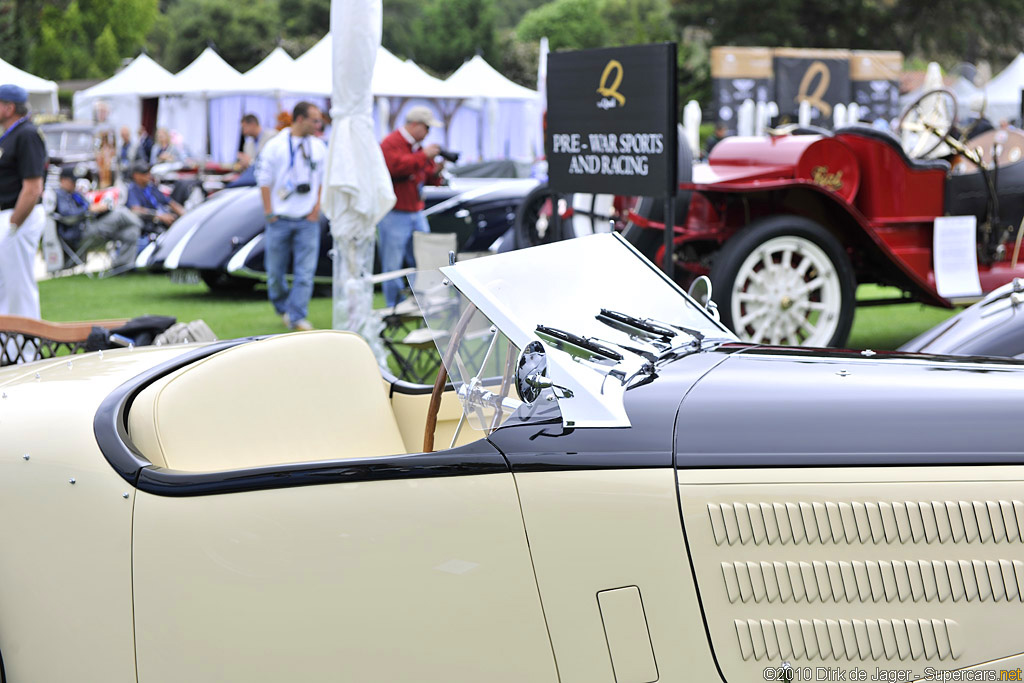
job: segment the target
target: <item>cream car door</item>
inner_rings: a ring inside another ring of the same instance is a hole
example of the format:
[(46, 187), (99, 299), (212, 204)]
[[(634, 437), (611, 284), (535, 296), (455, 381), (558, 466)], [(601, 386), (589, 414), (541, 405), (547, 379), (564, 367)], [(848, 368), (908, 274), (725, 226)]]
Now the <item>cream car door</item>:
[[(407, 456), (292, 470), (293, 485), (267, 478), (254, 485), (232, 486), (230, 479), (245, 479), (244, 471), (225, 475), (219, 492), (214, 481), (179, 496), (138, 491), (134, 520), (133, 574), (139, 681), (160, 681), (557, 681), (554, 663), (542, 613), (514, 483), (499, 455), (484, 441), (473, 446), (435, 454)], [(322, 481), (321, 485), (300, 485), (311, 479)]]

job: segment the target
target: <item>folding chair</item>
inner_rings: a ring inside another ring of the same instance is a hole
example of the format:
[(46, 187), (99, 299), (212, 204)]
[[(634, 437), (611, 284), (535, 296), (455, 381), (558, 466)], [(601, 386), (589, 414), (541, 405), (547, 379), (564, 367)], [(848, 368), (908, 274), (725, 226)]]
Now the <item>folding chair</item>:
[(113, 276), (131, 270), (134, 266), (133, 262), (128, 265), (115, 268), (108, 266), (97, 272), (91, 272), (87, 267), (88, 251), (102, 251), (111, 263), (116, 262), (115, 256), (120, 249), (135, 249), (138, 245), (130, 244), (125, 244), (119, 241), (108, 242), (104, 250), (90, 250), (82, 244), (87, 217), (83, 215), (75, 216), (65, 216), (51, 212), (50, 217), (55, 221), (57, 238), (64, 256), (63, 265), (57, 271), (73, 271), (79, 267), (88, 278), (98, 277), (103, 278)]
[(0, 316), (0, 367), (84, 352), (86, 342), (93, 327), (101, 327), (111, 329), (120, 327), (126, 323), (126, 319), (57, 323), (16, 316)]
[(381, 335), (382, 341), (398, 365), (397, 378), (420, 384), (430, 383), (436, 374), (441, 361), (435, 344), (448, 334), (441, 329), (432, 329), (425, 326), (424, 317), (444, 316), (454, 309), (454, 301), (449, 295), (439, 268), (448, 265), (450, 256), (457, 248), (457, 235), (453, 233), (436, 233), (414, 232), (413, 237), (413, 253), (417, 266), (375, 276), (371, 279), (376, 283), (416, 274), (411, 280), (411, 292), (395, 306), (377, 311), (384, 325)]

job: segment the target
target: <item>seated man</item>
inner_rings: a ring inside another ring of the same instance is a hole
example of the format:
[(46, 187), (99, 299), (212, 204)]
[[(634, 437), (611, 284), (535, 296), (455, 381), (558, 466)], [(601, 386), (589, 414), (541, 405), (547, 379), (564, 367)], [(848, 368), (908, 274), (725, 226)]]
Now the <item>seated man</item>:
[(141, 162), (132, 167), (132, 182), (129, 186), (126, 205), (129, 209), (143, 220), (145, 233), (161, 233), (185, 212), (184, 208), (161, 192), (153, 182), (149, 165)]
[(59, 188), (56, 193), (56, 212), (65, 226), (74, 222), (80, 235), (76, 245), (72, 245), (79, 254), (83, 255), (90, 250), (99, 248), (111, 241), (118, 241), (122, 244), (114, 256), (113, 268), (121, 270), (131, 269), (136, 253), (136, 248), (142, 227), (142, 220), (126, 208), (112, 208), (104, 204), (92, 204), (75, 190), (75, 175), (72, 168), (63, 168), (60, 174)]

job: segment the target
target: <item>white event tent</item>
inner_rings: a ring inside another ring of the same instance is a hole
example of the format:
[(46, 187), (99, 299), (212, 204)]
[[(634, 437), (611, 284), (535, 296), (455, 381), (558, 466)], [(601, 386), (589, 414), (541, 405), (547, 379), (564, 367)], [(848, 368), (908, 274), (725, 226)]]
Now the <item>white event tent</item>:
[[(134, 132), (138, 129), (142, 119), (142, 99), (155, 98), (175, 90), (173, 75), (143, 53), (123, 69), (110, 78), (86, 90), (75, 93), (73, 101), (74, 118), (79, 120), (104, 122), (114, 127), (127, 126)], [(97, 116), (97, 106), (104, 102), (108, 111), (104, 120)]]
[[(330, 33), (294, 61), (280, 46), (245, 74), (240, 74), (209, 47), (188, 66), (173, 76), (143, 53), (113, 77), (75, 95), (74, 107), (76, 119), (97, 121), (103, 117), (113, 127), (128, 126), (135, 132), (142, 121), (142, 99), (160, 97), (156, 124), (176, 132), (189, 156), (209, 158), (227, 164), (234, 160), (240, 145), (240, 120), (244, 114), (255, 113), (265, 130), (275, 128), (278, 112), (290, 112), (298, 100), (310, 100), (326, 111), (332, 91), (332, 41)], [(375, 99), (376, 134), (380, 139), (401, 122), (406, 111), (414, 105), (428, 105), (445, 124), (444, 130), (433, 129), (427, 139), (463, 153), (462, 161), (503, 158), (532, 158), (542, 153), (538, 93), (511, 82), (477, 56), (467, 62), (446, 81), (431, 76), (413, 62), (401, 59), (379, 46), (370, 89)]]
[(987, 83), (984, 89), (987, 102), (987, 114), (989, 119), (997, 125), (1002, 118), (1012, 122), (1021, 116), (1021, 109), (1022, 89), (1024, 89), (1024, 53), (1020, 53), (1006, 68)]
[(172, 91), (160, 98), (157, 120), (157, 125), (180, 134), (185, 153), (193, 157), (206, 156), (209, 127), (208, 111), (211, 100), (224, 95), (240, 92), (244, 87), (242, 75), (208, 46), (193, 62), (174, 75)]
[(538, 92), (511, 82), (478, 55), (467, 61), (447, 79), (446, 83), (452, 88), (468, 94), (474, 98), (468, 108), (464, 108), (456, 114), (452, 123), (453, 135), (450, 145), (471, 157), (476, 149), (476, 157), (483, 159), (532, 159), (543, 154), (543, 140), (540, 125), (540, 97)]
[[(375, 109), (375, 124), (378, 137), (386, 135), (409, 107), (421, 104), (432, 108), (441, 120), (446, 121), (468, 93), (455, 90), (444, 81), (431, 76), (410, 61), (403, 61), (384, 48), (378, 47), (371, 84), (371, 91), (377, 101)], [(294, 92), (317, 94), (327, 97), (331, 95), (332, 49), (332, 34), (328, 33), (313, 47), (295, 60), (296, 70), (292, 87)], [(446, 131), (432, 131), (426, 141), (444, 144)]]
[(57, 91), (57, 84), (53, 81), (44, 79), (22, 70), (0, 59), (0, 84), (14, 84), (23, 88), (29, 93), (29, 105), (33, 113), (54, 113), (58, 110)]
[[(265, 130), (275, 129), (278, 112), (291, 112), (295, 104), (303, 100), (311, 101), (326, 111), (330, 88), (330, 71), (316, 79), (296, 60), (292, 59), (281, 47), (277, 47), (259, 63), (241, 76), (239, 87), (231, 94), (210, 101), (210, 143), (211, 157), (217, 161), (228, 162), (233, 161), (239, 148), (240, 138), (240, 123), (242, 116), (252, 113), (256, 116)], [(326, 58), (329, 64), (330, 54)]]

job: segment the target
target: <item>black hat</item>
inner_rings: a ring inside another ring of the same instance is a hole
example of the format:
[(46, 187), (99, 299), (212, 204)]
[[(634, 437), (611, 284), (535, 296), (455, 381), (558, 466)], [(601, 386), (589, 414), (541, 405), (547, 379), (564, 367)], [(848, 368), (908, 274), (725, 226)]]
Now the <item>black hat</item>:
[(144, 162), (137, 162), (132, 166), (131, 170), (132, 174), (145, 174), (150, 172), (150, 165)]
[(63, 179), (68, 178), (76, 181), (77, 177), (73, 166), (66, 166), (61, 168), (60, 173), (60, 178)]

